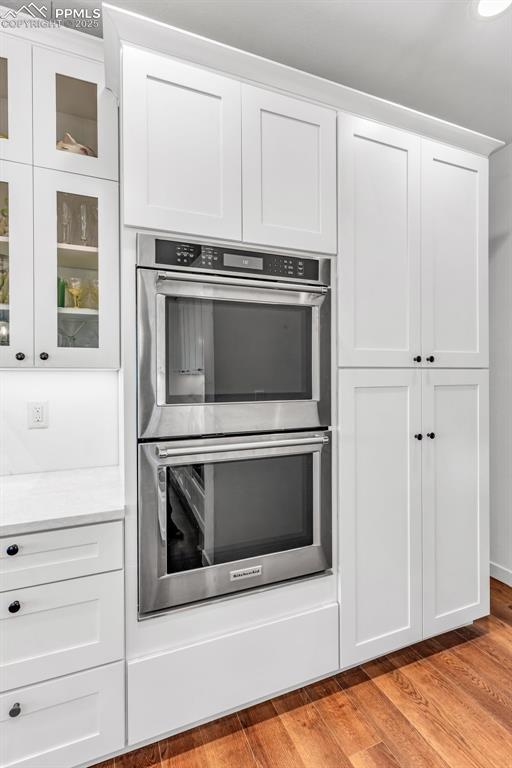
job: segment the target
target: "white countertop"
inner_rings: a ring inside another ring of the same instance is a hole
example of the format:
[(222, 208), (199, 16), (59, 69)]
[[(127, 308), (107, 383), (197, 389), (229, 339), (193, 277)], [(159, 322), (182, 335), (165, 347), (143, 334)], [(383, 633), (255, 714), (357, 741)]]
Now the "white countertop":
[(49, 530), (86, 524), (122, 519), (124, 515), (124, 502), (122, 472), (119, 466), (104, 467), (6, 476), (0, 477), (0, 536), (9, 536), (43, 530)]

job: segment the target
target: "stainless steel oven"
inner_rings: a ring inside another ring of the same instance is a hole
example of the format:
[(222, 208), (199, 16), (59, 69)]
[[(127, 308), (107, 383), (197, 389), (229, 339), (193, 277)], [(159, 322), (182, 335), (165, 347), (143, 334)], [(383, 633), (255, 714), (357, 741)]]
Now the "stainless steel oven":
[(139, 614), (141, 618), (156, 611), (327, 570), (331, 567), (331, 456), (330, 433), (326, 430), (259, 435), (139, 443)]
[(138, 438), (147, 439), (316, 428), (330, 426), (330, 260), (326, 258), (288, 256), (174, 241), (147, 235), (138, 235)]

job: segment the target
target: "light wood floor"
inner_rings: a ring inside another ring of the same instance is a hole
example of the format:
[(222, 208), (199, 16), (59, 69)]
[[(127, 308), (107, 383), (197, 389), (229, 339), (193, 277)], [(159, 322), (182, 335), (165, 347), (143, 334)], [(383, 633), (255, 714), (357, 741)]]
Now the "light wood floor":
[(471, 627), (451, 632), (297, 691), (102, 764), (105, 768), (512, 768), (512, 589), (494, 580), (492, 586), (492, 616), (481, 620)]

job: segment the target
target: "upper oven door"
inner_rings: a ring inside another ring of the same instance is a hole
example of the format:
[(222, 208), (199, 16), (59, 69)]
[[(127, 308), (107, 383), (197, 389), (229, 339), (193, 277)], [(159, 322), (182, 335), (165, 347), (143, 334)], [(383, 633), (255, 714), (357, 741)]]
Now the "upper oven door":
[(140, 438), (156, 438), (327, 427), (330, 423), (330, 291), (324, 287), (219, 276), (163, 272), (150, 269), (138, 269), (138, 424)]

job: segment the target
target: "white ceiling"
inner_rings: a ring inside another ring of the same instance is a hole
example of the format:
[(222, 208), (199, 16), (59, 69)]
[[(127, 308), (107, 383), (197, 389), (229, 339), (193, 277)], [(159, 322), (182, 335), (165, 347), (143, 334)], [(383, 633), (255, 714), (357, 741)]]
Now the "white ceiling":
[(114, 4), (211, 38), (447, 120), (508, 142), (512, 142), (512, 8), (493, 20), (478, 19), (474, 11), (473, 0), (109, 0)]

